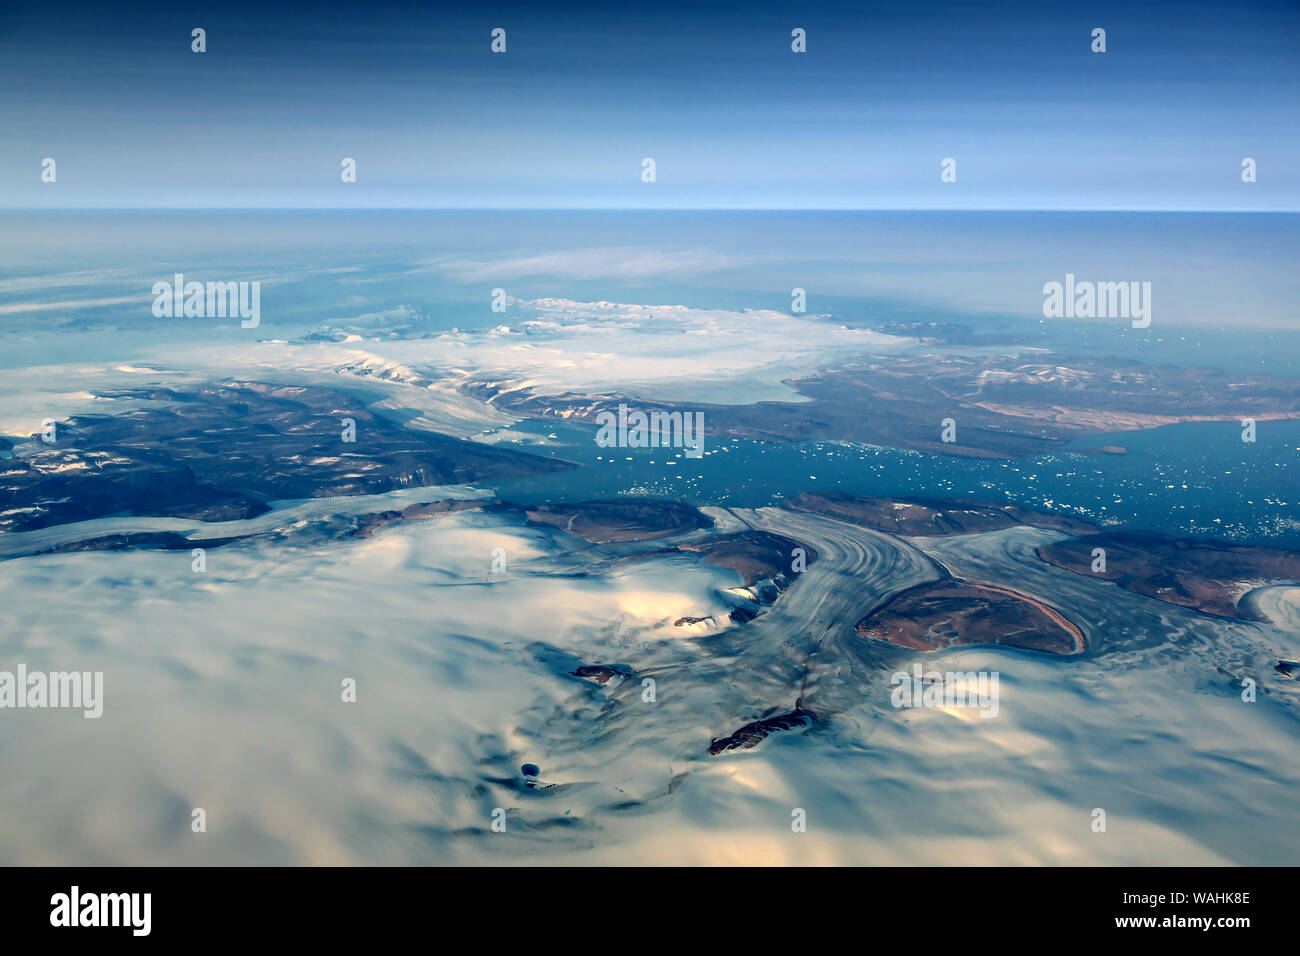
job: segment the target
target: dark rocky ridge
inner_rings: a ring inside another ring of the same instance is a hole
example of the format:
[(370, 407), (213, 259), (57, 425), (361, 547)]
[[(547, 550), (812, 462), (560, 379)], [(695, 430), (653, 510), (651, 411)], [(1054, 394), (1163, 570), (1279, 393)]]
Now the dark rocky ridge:
[(810, 726), (815, 722), (815, 715), (798, 704), (794, 710), (749, 723), (741, 727), (726, 737), (713, 740), (708, 749), (708, 753), (715, 756), (736, 749), (751, 749), (775, 732), (802, 728)]
[(182, 535), (172, 532), (132, 532), (103, 535), (52, 546), (31, 553), (36, 554), (50, 554), (95, 551), (159, 550), (174, 551), (187, 551), (197, 548), (214, 549), (235, 541), (242, 540), (242, 536), (190, 540)]
[[(79, 416), (61, 424), (56, 445), (0, 463), (0, 531), (25, 530), (119, 514), (181, 517), (215, 521), (253, 517), (266, 511), (270, 500), (382, 493), (400, 488), (517, 477), (569, 469), (569, 463), (401, 427), (375, 415), (350, 396), (334, 389), (245, 382), (222, 382), (192, 388), (119, 391), (105, 397), (151, 399), (167, 403), (111, 415)], [(342, 441), (343, 418), (355, 421), (356, 442)]]

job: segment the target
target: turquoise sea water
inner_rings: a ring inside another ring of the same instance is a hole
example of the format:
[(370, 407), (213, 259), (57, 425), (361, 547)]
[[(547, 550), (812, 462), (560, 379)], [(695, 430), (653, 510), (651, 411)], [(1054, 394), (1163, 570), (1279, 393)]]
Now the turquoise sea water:
[(584, 464), (578, 470), (494, 486), (499, 496), (522, 503), (586, 499), (611, 495), (641, 495), (685, 499), (693, 504), (751, 507), (773, 504), (806, 490), (833, 490), (853, 494), (983, 499), (1061, 513), (1112, 527), (1300, 548), (1300, 421), (1258, 423), (1255, 444), (1243, 443), (1237, 422), (1179, 424), (1147, 431), (1092, 436), (1071, 446), (1083, 449), (1117, 444), (1128, 449), (1128, 455), (1055, 454), (1008, 461), (947, 457), (854, 443), (810, 442), (786, 445), (736, 440), (707, 444), (703, 459), (686, 459), (679, 450), (599, 448), (592, 427), (533, 422), (516, 428), (537, 438), (554, 435), (545, 445), (519, 446)]
[[(1295, 376), (1300, 364), (1300, 216), (1267, 214), (686, 212), (323, 212), (215, 211), (0, 213), (0, 368), (136, 361), (141, 351), (232, 339), (231, 327), (153, 318), (150, 285), (179, 271), (198, 279), (263, 281), (261, 339), (288, 339), (405, 306), (419, 316), (420, 333), (494, 326), (503, 319), (489, 307), (493, 287), (520, 298), (550, 297), (735, 309), (789, 309), (791, 288), (806, 289), (809, 313), (846, 325), (939, 320), (1051, 350)], [(1236, 422), (1185, 425), (1089, 439), (1079, 447), (1119, 444), (1130, 450), (1124, 457), (1065, 454), (1008, 462), (965, 460), (866, 446), (820, 442), (786, 446), (749, 442), (722, 442), (699, 462), (640, 450), (600, 457), (588, 430), (537, 422), (522, 428), (538, 435), (558, 435), (543, 449), (586, 464), (580, 471), (499, 487), (502, 495), (522, 500), (594, 497), (621, 493), (681, 496), (702, 504), (762, 505), (813, 487), (872, 494), (975, 497), (1056, 510), (1095, 521), (1168, 532), (1298, 545), (1300, 423), (1260, 423), (1257, 444), (1243, 445)], [(1126, 323), (1043, 320), (1041, 285), (1068, 272), (1096, 279), (1151, 281), (1154, 289), (1152, 328), (1134, 331)]]

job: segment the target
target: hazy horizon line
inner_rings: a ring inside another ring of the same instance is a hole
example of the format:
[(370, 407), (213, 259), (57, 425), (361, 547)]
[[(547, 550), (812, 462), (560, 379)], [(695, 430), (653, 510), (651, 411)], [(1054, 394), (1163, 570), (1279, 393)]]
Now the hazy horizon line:
[(851, 207), (793, 206), (720, 206), (716, 207), (694, 206), (445, 206), (427, 205), (325, 206), (270, 206), (181, 205), (177, 206), (0, 206), (0, 212), (147, 212), (217, 211), (228, 212), (402, 212), (425, 211), (458, 212), (803, 212), (848, 213), (871, 212), (1029, 213), (1127, 213), (1300, 215), (1300, 208), (1265, 209), (1227, 207), (1183, 208), (1149, 207), (1051, 207), (873, 206)]

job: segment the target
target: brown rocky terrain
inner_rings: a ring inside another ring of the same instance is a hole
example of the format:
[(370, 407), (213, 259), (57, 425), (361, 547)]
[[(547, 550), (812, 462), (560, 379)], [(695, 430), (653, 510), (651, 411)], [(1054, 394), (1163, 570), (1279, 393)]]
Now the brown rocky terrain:
[[(1189, 420), (1235, 422), (1246, 416), (1261, 421), (1300, 417), (1300, 381), (1256, 373), (1231, 373), (1217, 369), (1148, 364), (1110, 357), (945, 352), (872, 357), (846, 362), (785, 383), (810, 400), (803, 402), (761, 402), (743, 405), (675, 404), (643, 401), (626, 395), (542, 394), (507, 382), (470, 380), (464, 390), (521, 416), (595, 423), (597, 414), (626, 402), (646, 411), (701, 411), (708, 436), (776, 441), (849, 440), (953, 456), (1007, 458), (1063, 451), (1068, 443), (1087, 434), (1145, 429)], [(956, 421), (956, 441), (941, 440), (941, 422), (947, 417)]]
[(1007, 589), (952, 580), (945, 580), (915, 587), (902, 592), (857, 624), (857, 632), (866, 637), (882, 640), (915, 650), (930, 651), (954, 646), (992, 644), (1064, 655), (1080, 653), (1084, 648), (1084, 635), (1056, 610), (1030, 598)]
[(572, 672), (574, 676), (594, 681), (601, 684), (605, 684), (614, 677), (626, 677), (631, 675), (625, 670), (607, 665), (582, 665)]
[(740, 574), (748, 587), (762, 580), (780, 580), (792, 576), (792, 551), (797, 548), (804, 548), (806, 565), (811, 565), (816, 558), (816, 552), (808, 546), (778, 535), (760, 531), (747, 531), (737, 534), (717, 537), (680, 545), (678, 550), (699, 553), (707, 563), (730, 569)]
[(708, 753), (715, 756), (731, 750), (740, 749), (751, 749), (774, 732), (795, 729), (810, 726), (815, 720), (815, 715), (797, 704), (794, 710), (746, 724), (727, 737), (715, 739), (708, 748)]
[[(1140, 594), (1169, 603), (1224, 617), (1238, 617), (1238, 600), (1250, 589), (1274, 583), (1300, 582), (1300, 553), (1289, 551), (1206, 540), (1190, 540), (1132, 532), (1105, 532), (1082, 539), (1072, 539), (1040, 547), (1036, 554), (1050, 564), (1082, 574), (1091, 574)], [(1098, 572), (1092, 571), (1094, 548), (1105, 549), (1106, 569)]]
[(1089, 534), (1096, 530), (1094, 526), (1084, 521), (1010, 505), (970, 500), (904, 499), (888, 497), (852, 496), (837, 492), (805, 492), (782, 503), (785, 508), (818, 514), (888, 533), (917, 536), (941, 536), (992, 531), (1019, 525), (1026, 525), (1075, 534)]
[(530, 506), (524, 510), (529, 522), (550, 525), (595, 543), (650, 540), (685, 531), (712, 527), (712, 521), (696, 509), (681, 502), (636, 498), (628, 498)]
[(412, 504), (400, 510), (389, 510), (358, 515), (352, 534), (359, 537), (369, 537), (382, 528), (392, 523), (438, 516), (472, 510), (498, 511), (518, 510), (517, 506), (491, 499), (442, 499), (436, 501)]

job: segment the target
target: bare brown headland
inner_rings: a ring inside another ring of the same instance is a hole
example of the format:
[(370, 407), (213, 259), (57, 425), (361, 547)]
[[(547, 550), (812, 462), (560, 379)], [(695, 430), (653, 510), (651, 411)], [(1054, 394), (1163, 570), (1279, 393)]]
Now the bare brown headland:
[(857, 633), (915, 650), (930, 651), (956, 646), (993, 644), (1063, 655), (1079, 654), (1085, 649), (1085, 639), (1082, 631), (1059, 612), (1032, 598), (1008, 589), (953, 580), (918, 585), (902, 592), (857, 625)]
[(707, 563), (733, 570), (741, 575), (747, 587), (763, 580), (779, 580), (791, 574), (792, 551), (799, 548), (804, 550), (805, 566), (810, 565), (816, 560), (816, 551), (809, 546), (785, 537), (766, 532), (750, 530), (736, 534), (711, 538), (679, 545), (677, 550), (699, 553)]
[(530, 522), (554, 526), (593, 543), (651, 540), (680, 532), (711, 527), (712, 521), (696, 509), (681, 502), (639, 499), (611, 499), (560, 504), (545, 504), (528, 507), (525, 512)]
[[(1172, 604), (1228, 618), (1242, 617), (1238, 601), (1249, 591), (1272, 584), (1300, 582), (1300, 552), (1205, 540), (1190, 540), (1133, 532), (1108, 532), (1041, 546), (1036, 552), (1046, 563), (1082, 574), (1088, 574), (1111, 581), (1128, 590)], [(1093, 552), (1097, 547), (1105, 550), (1105, 570), (1093, 572)]]
[(837, 492), (805, 492), (782, 503), (785, 508), (818, 514), (887, 533), (915, 536), (946, 536), (999, 530), (1019, 525), (1026, 525), (1075, 534), (1088, 534), (1096, 530), (1092, 524), (1070, 517), (1035, 511), (1014, 505), (971, 500), (942, 501), (937, 499), (852, 496)]

